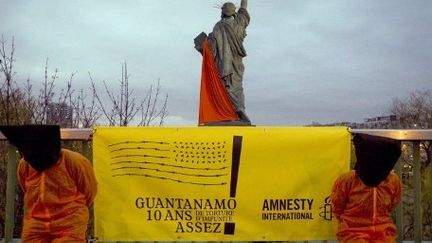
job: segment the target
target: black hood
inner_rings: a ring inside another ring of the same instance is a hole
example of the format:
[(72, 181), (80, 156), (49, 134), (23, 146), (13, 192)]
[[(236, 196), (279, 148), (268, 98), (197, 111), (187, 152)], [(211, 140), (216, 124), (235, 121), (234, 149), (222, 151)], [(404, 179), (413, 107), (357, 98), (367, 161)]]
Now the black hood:
[(353, 139), (357, 161), (355, 165), (355, 171), (365, 185), (375, 187), (379, 185), (382, 181), (386, 179), (401, 155), (401, 145), (399, 141), (393, 139), (363, 134), (356, 134)]
[(57, 162), (59, 158), (61, 146), (60, 127), (56, 125), (22, 125), (20, 126), (0, 126), (0, 130), (10, 143), (17, 147), (24, 157), (25, 160), (36, 170), (40, 172), (47, 169)]

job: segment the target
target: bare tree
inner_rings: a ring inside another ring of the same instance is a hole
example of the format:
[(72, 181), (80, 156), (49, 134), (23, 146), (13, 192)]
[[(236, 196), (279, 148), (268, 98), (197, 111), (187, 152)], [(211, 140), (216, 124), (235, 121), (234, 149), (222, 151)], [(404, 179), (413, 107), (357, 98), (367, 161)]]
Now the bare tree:
[[(89, 72), (89, 76), (94, 96), (98, 102), (100, 109), (107, 120), (110, 126), (127, 126), (134, 122), (139, 126), (144, 126), (157, 125), (162, 126), (165, 119), (168, 113), (167, 110), (167, 101), (168, 97), (167, 94), (161, 104), (159, 101), (161, 90), (159, 80), (156, 88), (150, 87), (147, 92), (145, 98), (137, 100), (134, 95), (134, 90), (129, 88), (129, 76), (126, 61), (122, 65), (121, 79), (119, 81), (120, 86), (118, 92), (114, 92), (109, 89), (107, 83), (103, 81), (105, 91), (108, 97), (109, 105), (103, 101), (97, 90), (96, 83)], [(139, 114), (141, 115), (138, 121), (135, 120)]]
[(168, 94), (166, 94), (163, 103), (162, 101), (162, 105), (158, 110), (158, 99), (159, 101), (161, 91), (160, 80), (158, 80), (156, 88), (153, 88), (153, 85), (150, 86), (144, 99), (141, 115), (141, 120), (138, 126), (149, 126), (154, 123), (157, 118), (159, 119), (159, 126), (162, 126), (164, 121), (168, 114), (167, 109)]
[[(400, 128), (413, 129), (428, 129), (432, 128), (432, 91), (430, 90), (412, 92), (407, 98), (395, 98), (390, 109), (391, 114), (397, 117)], [(431, 239), (432, 235), (432, 230), (431, 226), (432, 218), (431, 210), (432, 206), (432, 188), (430, 185), (430, 181), (432, 178), (431, 162), (432, 152), (432, 141), (420, 141), (421, 165), (422, 187), (423, 229), (424, 237)], [(406, 239), (410, 239), (413, 234), (413, 224), (414, 218), (412, 214), (413, 202), (409, 199), (413, 189), (409, 176), (413, 167), (412, 154), (412, 144), (409, 143), (404, 147), (403, 166), (407, 171), (403, 174), (407, 175), (404, 181), (404, 195), (407, 194), (409, 196), (404, 196), (404, 210), (409, 212), (405, 213), (405, 220), (407, 220), (405, 225), (404, 234)]]
[(393, 103), (390, 111), (392, 114), (397, 116), (400, 124), (402, 128), (432, 128), (432, 90), (427, 90), (423, 91), (417, 91), (413, 92), (406, 98), (397, 98), (393, 99)]
[[(406, 98), (397, 98), (393, 99), (393, 103), (390, 109), (390, 112), (397, 117), (401, 128), (406, 128), (423, 129), (432, 128), (432, 90), (426, 90), (424, 91), (417, 91), (413, 92)], [(431, 164), (431, 159), (432, 145), (430, 141), (421, 141), (421, 146), (425, 151), (425, 161), (422, 167), (423, 169)]]
[(25, 95), (24, 105), (30, 114), (32, 123), (39, 124), (57, 124), (63, 127), (69, 127), (73, 128), (84, 127), (91, 127), (96, 123), (100, 116), (98, 109), (95, 105), (94, 96), (88, 104), (86, 96), (82, 90), (76, 94), (72, 84), (74, 78), (77, 72), (72, 72), (66, 82), (66, 87), (57, 92), (56, 85), (59, 81), (58, 69), (56, 68), (51, 74), (49, 71), (48, 59), (46, 59), (44, 71), (44, 77), (41, 88), (35, 97), (32, 90), (33, 86), (28, 78), (23, 90)]
[(91, 99), (89, 103), (87, 101), (87, 97), (82, 89), (81, 89), (76, 100), (75, 107), (75, 112), (74, 127), (78, 127), (89, 128), (96, 124), (101, 115), (100, 113), (100, 109), (96, 106), (96, 98), (93, 94), (90, 99)]
[(30, 121), (31, 117), (27, 108), (25, 100), (26, 100), (26, 94), (22, 91), (13, 78), (15, 74), (14, 69), (15, 57), (14, 59), (15, 48), (14, 39), (13, 37), (10, 46), (10, 50), (8, 51), (7, 43), (2, 34), (0, 41), (0, 74), (3, 78), (2, 82), (0, 86), (0, 124), (5, 124), (9, 125), (26, 123)]
[(5, 80), (0, 87), (0, 124), (22, 124), (26, 123), (45, 124), (58, 124), (64, 127), (92, 127), (104, 115), (109, 125), (126, 126), (133, 123), (139, 126), (163, 125), (164, 121), (168, 114), (167, 107), (168, 95), (162, 98), (160, 81), (158, 81), (156, 87), (150, 86), (143, 98), (135, 98), (134, 90), (129, 88), (129, 75), (126, 61), (122, 65), (122, 72), (117, 93), (103, 81), (104, 88), (108, 98), (108, 102), (104, 102), (100, 96), (93, 78), (90, 76), (92, 91), (89, 99), (82, 89), (77, 94), (72, 87), (72, 82), (77, 71), (72, 73), (66, 83), (66, 87), (57, 92), (56, 85), (59, 81), (59, 73), (57, 68), (50, 73), (47, 57), (44, 70), (44, 77), (41, 88), (35, 96), (32, 82), (28, 77), (22, 88), (13, 81), (14, 73), (13, 69), (15, 60), (14, 56), (15, 50), (14, 39), (12, 38), (11, 47), (7, 48), (7, 43), (2, 34), (0, 42), (0, 71)]
[(0, 114), (4, 119), (5, 124), (11, 124), (11, 109), (13, 101), (14, 96), (16, 96), (16, 89), (12, 80), (13, 71), (14, 55), (15, 49), (14, 40), (13, 38), (9, 54), (6, 50), (6, 41), (2, 34), (0, 42), (1, 43), (0, 54), (0, 70), (4, 77), (4, 81), (0, 89), (0, 103), (1, 107)]
[[(159, 103), (161, 96), (161, 87), (159, 81), (155, 88), (151, 85), (144, 98), (135, 99), (134, 90), (129, 88), (129, 76), (126, 63), (122, 64), (122, 73), (120, 81), (120, 93), (111, 92), (108, 86), (104, 81), (104, 87), (112, 104), (104, 103), (98, 95), (95, 83), (90, 75), (92, 87), (91, 94), (86, 94), (83, 89), (76, 93), (72, 85), (76, 72), (72, 72), (65, 84), (64, 88), (57, 90), (57, 86), (62, 87), (59, 76), (59, 72), (57, 68), (50, 72), (48, 59), (46, 59), (44, 73), (41, 88), (34, 92), (34, 81), (29, 78), (20, 84), (15, 81), (15, 73), (14, 69), (15, 59), (15, 46), (14, 39), (9, 43), (2, 35), (0, 41), (0, 125), (33, 124), (60, 124), (64, 122), (65, 112), (72, 111), (71, 123), (67, 123), (67, 127), (91, 127), (96, 124), (102, 115), (106, 117), (110, 125), (127, 126), (133, 122), (141, 126), (162, 125), (167, 115), (167, 94), (163, 101)], [(22, 195), (18, 193), (18, 197), (15, 203), (16, 209), (15, 236), (19, 236), (21, 230), (22, 206)], [(0, 178), (5, 178), (6, 174), (5, 165), (5, 144), (0, 144)], [(0, 236), (3, 235), (5, 214), (5, 197), (0, 196)], [(0, 179), (0, 195), (5, 195), (5, 184)], [(63, 107), (67, 109), (53, 110), (53, 107)]]

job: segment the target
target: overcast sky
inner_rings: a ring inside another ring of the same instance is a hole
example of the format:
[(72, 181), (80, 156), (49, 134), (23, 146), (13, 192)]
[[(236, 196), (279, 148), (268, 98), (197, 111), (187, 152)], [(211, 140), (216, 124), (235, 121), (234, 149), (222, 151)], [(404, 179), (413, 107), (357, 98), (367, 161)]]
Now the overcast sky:
[[(329, 123), (341, 121), (360, 122), (365, 118), (388, 114), (392, 99), (407, 97), (411, 91), (432, 89), (432, 1), (426, 0), (249, 0), (249, 11), (251, 19), (244, 45), (248, 55), (244, 60), (245, 66), (244, 86), (246, 99), (246, 110), (254, 125), (298, 126), (314, 122)], [(104, 0), (0, 0), (0, 33), (8, 40), (15, 38), (16, 80), (23, 81), (29, 77), (36, 86), (43, 81), (45, 61), (49, 57), (49, 70), (59, 69), (59, 86), (65, 85), (71, 73), (76, 72), (73, 85), (76, 89), (87, 88), (89, 84), (88, 71), (99, 84), (103, 79), (115, 88), (120, 77), (122, 62), (127, 61), (131, 87), (137, 94), (141, 94), (160, 79), (163, 92), (169, 94), (168, 107), (170, 116), (165, 125), (197, 125), (201, 61), (201, 56), (193, 47), (193, 38), (202, 31), (209, 33), (220, 18), (220, 9), (214, 6), (222, 5), (223, 1), (215, 0)], [(234, 4), (239, 5), (241, 0), (235, 0)]]

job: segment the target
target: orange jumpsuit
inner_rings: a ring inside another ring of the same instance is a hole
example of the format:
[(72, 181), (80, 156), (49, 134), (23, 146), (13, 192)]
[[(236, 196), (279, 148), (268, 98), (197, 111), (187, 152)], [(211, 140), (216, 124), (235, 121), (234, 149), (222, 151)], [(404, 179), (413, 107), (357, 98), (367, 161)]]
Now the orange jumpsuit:
[(87, 227), (89, 215), (88, 208), (92, 203), (97, 191), (97, 182), (92, 168), (90, 163), (85, 157), (78, 153), (62, 148), (60, 158), (53, 166), (42, 172), (35, 171), (23, 158), (19, 163), (17, 172), (19, 184), (24, 192), (24, 202), (25, 212), (23, 229), (21, 237), (23, 242), (39, 243), (58, 242), (86, 242), (86, 236), (85, 235)]
[(396, 242), (397, 230), (390, 216), (391, 212), (401, 200), (401, 184), (398, 176), (392, 171), (385, 180), (380, 183), (377, 187), (370, 187), (365, 185), (353, 170), (340, 176), (335, 182), (332, 191), (331, 197), (333, 212), (339, 223), (338, 227), (337, 238), (340, 242), (372, 242), (376, 243), (383, 242)]

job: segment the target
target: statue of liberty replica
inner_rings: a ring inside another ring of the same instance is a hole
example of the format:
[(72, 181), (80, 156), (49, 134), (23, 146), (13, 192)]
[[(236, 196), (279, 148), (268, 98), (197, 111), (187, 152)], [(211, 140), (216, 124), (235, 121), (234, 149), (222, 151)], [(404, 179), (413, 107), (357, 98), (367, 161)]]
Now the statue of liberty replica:
[(245, 100), (243, 90), (243, 76), (245, 68), (242, 60), (246, 55), (246, 51), (243, 45), (243, 42), (246, 36), (246, 29), (250, 21), (250, 17), (247, 8), (247, 0), (242, 0), (238, 11), (232, 2), (225, 2), (221, 8), (221, 19), (215, 25), (212, 32), (207, 36), (204, 32), (195, 38), (195, 48), (202, 53), (204, 41), (208, 41), (208, 45), (211, 52), (223, 85), (233, 106), (235, 112), (242, 123), (246, 125), (250, 125), (250, 120), (246, 114), (245, 109)]

